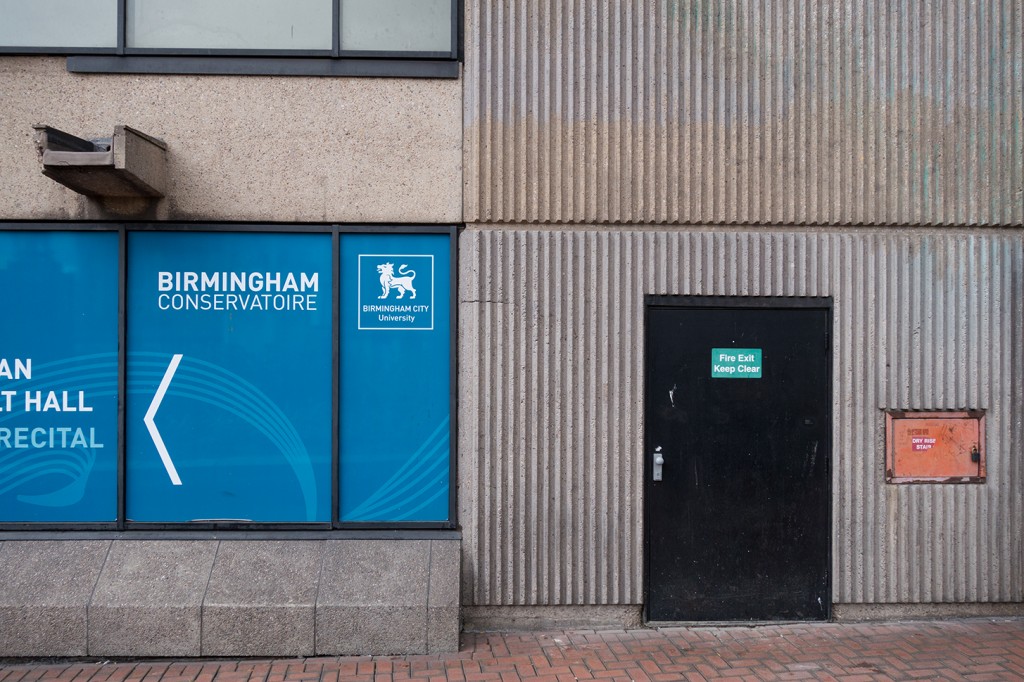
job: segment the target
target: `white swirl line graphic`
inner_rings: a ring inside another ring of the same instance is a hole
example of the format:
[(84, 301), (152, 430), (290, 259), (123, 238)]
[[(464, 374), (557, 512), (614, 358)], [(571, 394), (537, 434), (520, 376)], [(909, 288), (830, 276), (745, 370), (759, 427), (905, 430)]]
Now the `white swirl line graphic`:
[(183, 354), (175, 354), (172, 358), (143, 420), (155, 445), (167, 472), (173, 485), (183, 485), (167, 450), (166, 446), (155, 424), (154, 418), (173, 377), (182, 358)]

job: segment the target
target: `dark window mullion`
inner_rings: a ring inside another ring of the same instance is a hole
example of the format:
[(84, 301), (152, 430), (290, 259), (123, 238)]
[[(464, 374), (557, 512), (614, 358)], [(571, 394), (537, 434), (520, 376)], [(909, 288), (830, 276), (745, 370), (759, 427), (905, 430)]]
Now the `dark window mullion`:
[(340, 357), (340, 292), (341, 288), (340, 273), (340, 233), (338, 225), (332, 228), (332, 288), (331, 292), (332, 310), (332, 415), (331, 420), (332, 436), (331, 459), (331, 523), (334, 528), (340, 527)]
[[(122, 225), (118, 227), (119, 241), (118, 306), (118, 378), (117, 423), (118, 442), (117, 447), (117, 479), (116, 528), (124, 531), (127, 518), (127, 461), (126, 454), (127, 450), (126, 437), (127, 357), (126, 338), (127, 334), (126, 317), (127, 275), (127, 225)], [(124, 0), (119, 0), (123, 7)]]
[(117, 13), (117, 44), (116, 53), (119, 55), (125, 55), (127, 24), (126, 8), (127, 0), (117, 0), (118, 4)]
[(453, 60), (459, 58), (458, 47), (460, 43), (460, 13), (461, 0), (450, 0), (451, 22), (450, 47), (450, 55)]
[(338, 58), (340, 55), (340, 44), (341, 40), (340, 19), (341, 15), (340, 6), (341, 0), (333, 0), (333, 6), (332, 10), (333, 14), (332, 39), (332, 54), (334, 58)]

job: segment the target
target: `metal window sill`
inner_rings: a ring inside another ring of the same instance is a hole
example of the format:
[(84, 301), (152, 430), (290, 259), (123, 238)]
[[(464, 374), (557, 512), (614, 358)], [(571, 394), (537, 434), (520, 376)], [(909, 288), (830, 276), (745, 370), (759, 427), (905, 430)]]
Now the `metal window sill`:
[(456, 79), (460, 74), (460, 62), (449, 60), (353, 59), (244, 57), (75, 55), (67, 57), (67, 70), (72, 73), (109, 74), (215, 75), (350, 77), (378, 77)]

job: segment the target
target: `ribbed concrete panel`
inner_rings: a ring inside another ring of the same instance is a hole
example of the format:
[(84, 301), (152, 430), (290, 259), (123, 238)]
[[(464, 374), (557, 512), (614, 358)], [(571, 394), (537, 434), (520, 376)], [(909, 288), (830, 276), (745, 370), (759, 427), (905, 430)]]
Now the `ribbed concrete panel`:
[[(899, 232), (861, 229), (838, 232), (703, 229), (690, 231), (525, 228), (491, 229), (469, 226), (460, 240), (460, 519), (464, 532), (464, 601), (474, 605), (636, 604), (642, 602), (643, 334), (644, 294), (834, 297), (833, 598), (840, 603), (990, 602), (1024, 600), (1021, 538), (1024, 533), (1024, 440), (1022, 436), (1024, 368), (1024, 242), (1021, 231)], [(981, 485), (887, 485), (884, 481), (883, 408), (987, 409), (988, 482)]]
[[(460, 465), (463, 541), (480, 553), (469, 560), (468, 581), (476, 580), (476, 604), (635, 604), (640, 593), (637, 562), (642, 546), (639, 488), (642, 460), (624, 454), (634, 451), (639, 427), (633, 397), (642, 389), (640, 356), (623, 354), (620, 341), (640, 334), (636, 311), (618, 308), (623, 283), (634, 280), (631, 290), (639, 289), (639, 273), (624, 269), (634, 260), (633, 241), (612, 235), (581, 234), (578, 239), (553, 239), (551, 234), (513, 232), (503, 239), (498, 235), (464, 237), (460, 245), (461, 343), (460, 449), (470, 456)], [(572, 289), (561, 293), (564, 282), (572, 282)]]
[(837, 3), (814, 0), (505, 0), (490, 2), (466, 2), (465, 135), (465, 213), (467, 222), (585, 223), (1021, 225), (1024, 215), (1024, 4), (1021, 0), (950, 1), (852, 0)]

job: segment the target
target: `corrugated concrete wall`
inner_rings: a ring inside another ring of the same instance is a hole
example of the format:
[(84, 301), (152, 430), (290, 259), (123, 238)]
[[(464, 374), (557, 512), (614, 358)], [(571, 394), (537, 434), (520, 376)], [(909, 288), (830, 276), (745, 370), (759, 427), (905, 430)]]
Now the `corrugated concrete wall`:
[[(745, 228), (687, 230), (580, 228), (557, 230), (512, 226), (503, 229), (469, 226), (460, 239), (459, 440), (460, 520), (463, 527), (464, 603), (474, 605), (638, 604), (642, 601), (643, 312), (645, 294), (834, 297), (833, 577), (836, 603), (998, 602), (1024, 600), (1024, 425), (1024, 347), (1024, 236), (1020, 230), (761, 230)], [(887, 485), (884, 481), (883, 408), (965, 408), (987, 409), (988, 482), (980, 485)]]
[(473, 0), (466, 3), (465, 132), (465, 209), (467, 222), (868, 224), (937, 225), (1020, 225), (1024, 219), (1024, 4), (1021, 0), (848, 0), (843, 2), (810, 0)]

